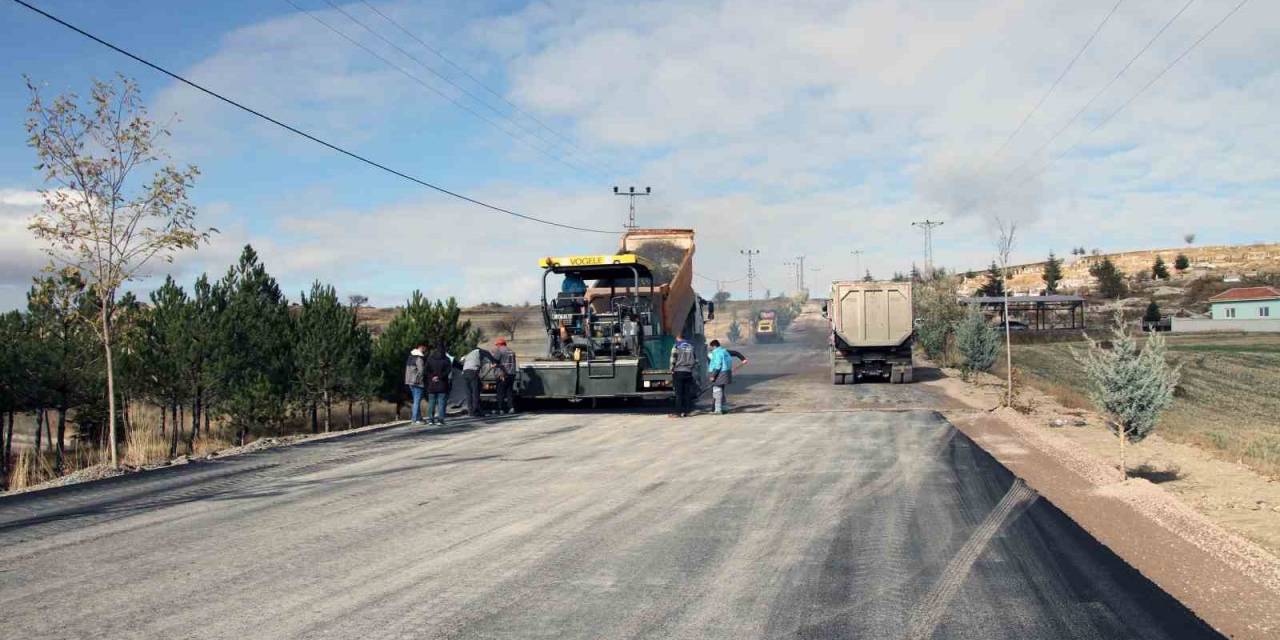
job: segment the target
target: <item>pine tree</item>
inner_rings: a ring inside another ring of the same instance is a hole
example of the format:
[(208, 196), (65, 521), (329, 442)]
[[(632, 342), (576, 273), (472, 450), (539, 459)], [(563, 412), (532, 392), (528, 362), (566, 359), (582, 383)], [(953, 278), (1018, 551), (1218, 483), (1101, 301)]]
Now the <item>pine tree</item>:
[(297, 317), (295, 360), (299, 397), (312, 406), (321, 406), (324, 411), (323, 423), (325, 433), (332, 429), (332, 404), (340, 394), (343, 382), (351, 377), (356, 353), (355, 313), (340, 303), (333, 287), (316, 281), (311, 288), (310, 295), (301, 294), (301, 309)]
[(1089, 272), (1097, 281), (1099, 291), (1104, 297), (1114, 299), (1123, 297), (1127, 292), (1127, 287), (1124, 280), (1124, 275), (1109, 258), (1103, 258), (1100, 262), (1096, 262), (1089, 267)]
[(56, 450), (56, 469), (61, 470), (64, 454), (66, 425), (69, 412), (85, 405), (88, 395), (98, 392), (94, 363), (101, 360), (96, 357), (95, 337), (88, 323), (97, 317), (95, 310), (96, 302), (78, 272), (69, 267), (57, 273), (38, 280), (28, 293), (28, 307), (33, 341), (34, 388), (29, 399), (37, 412), (37, 451), (41, 442), (39, 423), (48, 421), (47, 409), (57, 412), (58, 434), (56, 441), (49, 442)]
[(981, 311), (980, 305), (970, 303), (963, 319), (956, 328), (956, 345), (963, 359), (961, 366), (962, 373), (966, 379), (976, 373), (990, 370), (999, 354), (1001, 338), (997, 329), (989, 324)]
[(1170, 276), (1166, 263), (1164, 261), (1162, 256), (1157, 255), (1153, 264), (1151, 272), (1153, 279), (1164, 280), (1168, 280)]
[(865, 282), (874, 282), (874, 278), (868, 268), (865, 273), (863, 280)]
[(1144, 313), (1143, 318), (1144, 323), (1158, 323), (1161, 319), (1161, 312), (1157, 303), (1153, 300), (1149, 302)]
[(151, 311), (143, 321), (142, 359), (149, 384), (148, 390), (152, 400), (160, 407), (162, 430), (169, 415), (170, 456), (175, 456), (182, 428), (177, 419), (179, 406), (187, 399), (190, 392), (186, 371), (188, 363), (186, 355), (193, 335), (192, 310), (187, 294), (171, 277), (166, 277), (162, 286), (150, 294)]
[(1174, 267), (1177, 271), (1182, 272), (1186, 271), (1190, 266), (1189, 258), (1184, 254), (1178, 254), (1175, 260)]
[(1047, 294), (1056, 294), (1062, 277), (1062, 270), (1061, 272), (1062, 261), (1051, 252), (1045, 264), (1042, 275), (1042, 279), (1045, 284), (1045, 290)]
[(986, 273), (986, 281), (978, 290), (978, 295), (986, 297), (1003, 297), (1004, 293), (1004, 279), (1000, 267), (993, 260)]
[(1117, 311), (1109, 350), (1090, 338), (1087, 351), (1072, 353), (1084, 367), (1089, 387), (1089, 396), (1099, 411), (1107, 416), (1108, 425), (1118, 438), (1121, 479), (1128, 478), (1124, 447), (1126, 442), (1140, 442), (1154, 430), (1160, 413), (1171, 404), (1180, 376), (1178, 368), (1167, 363), (1165, 339), (1159, 334), (1153, 334), (1141, 350), (1134, 337), (1128, 331), (1121, 314)]
[(8, 489), (9, 462), (12, 449), (13, 417), (23, 406), (23, 396), (31, 386), (30, 370), (31, 344), (27, 319), (21, 312), (16, 310), (0, 314), (0, 488)]
[(283, 420), (292, 388), (293, 370), (293, 327), (286, 300), (274, 278), (269, 275), (251, 246), (246, 246), (238, 262), (216, 286), (222, 291), (216, 297), (225, 296), (224, 308), (217, 311), (214, 331), (217, 339), (211, 350), (220, 399), (218, 409), (227, 416), (239, 443), (243, 444), (251, 432), (275, 426)]
[(921, 273), (915, 264), (913, 263), (909, 274), (911, 283), (917, 283), (922, 281), (922, 277)]
[(185, 352), (186, 363), (183, 374), (187, 381), (191, 402), (191, 427), (189, 431), (188, 450), (194, 450), (195, 441), (201, 432), (201, 421), (208, 425), (210, 408), (216, 404), (219, 381), (213, 363), (219, 336), (219, 315), (227, 306), (225, 289), (211, 284), (207, 276), (203, 274), (195, 281), (190, 302), (190, 339)]

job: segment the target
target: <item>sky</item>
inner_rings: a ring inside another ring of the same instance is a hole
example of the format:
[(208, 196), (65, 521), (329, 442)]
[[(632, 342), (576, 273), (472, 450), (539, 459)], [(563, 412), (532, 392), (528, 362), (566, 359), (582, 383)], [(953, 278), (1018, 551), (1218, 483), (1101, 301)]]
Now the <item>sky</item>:
[[(747, 297), (745, 249), (757, 250), (755, 293), (793, 291), (795, 257), (805, 256), (807, 284), (817, 293), (831, 279), (890, 275), (924, 262), (924, 237), (912, 221), (943, 220), (934, 233), (934, 264), (960, 270), (981, 269), (995, 255), (994, 219), (1017, 221), (1013, 261), (1032, 261), (1079, 246), (1106, 251), (1179, 246), (1189, 232), (1202, 244), (1280, 241), (1280, 117), (1280, 3), (1251, 0), (1163, 75), (1165, 69), (1238, 4), (1239, 0), (952, 0), (774, 1), (746, 0), (491, 2), (268, 0), (180, 3), (151, 0), (29, 0), (54, 15), (264, 113), (409, 175), (495, 206), (575, 226), (621, 231), (629, 205), (611, 187), (651, 186), (653, 195), (635, 200), (639, 225), (696, 230), (698, 287), (708, 297), (720, 283), (737, 298)], [(42, 181), (26, 139), (27, 75), (45, 94), (88, 93), (91, 80), (123, 74), (139, 81), (151, 117), (169, 126), (168, 161), (201, 169), (191, 196), (201, 225), (219, 230), (207, 245), (156, 268), (134, 288), (145, 295), (167, 271), (187, 286), (202, 272), (219, 277), (250, 243), (293, 300), (316, 279), (382, 306), (398, 305), (414, 290), (467, 303), (536, 301), (540, 292), (539, 256), (610, 252), (618, 237), (540, 225), (448, 197), (305, 140), (148, 69), (12, 2), (0, 2), (0, 310), (22, 307), (32, 278), (48, 260), (25, 227), (40, 209)]]

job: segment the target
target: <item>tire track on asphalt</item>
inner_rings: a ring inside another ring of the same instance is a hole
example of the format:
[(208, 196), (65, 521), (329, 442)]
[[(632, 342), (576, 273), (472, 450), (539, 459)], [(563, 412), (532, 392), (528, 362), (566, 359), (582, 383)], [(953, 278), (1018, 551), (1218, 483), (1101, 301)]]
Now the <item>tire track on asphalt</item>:
[(1038, 494), (1020, 479), (1016, 479), (1007, 493), (976, 529), (947, 565), (929, 592), (915, 607), (911, 614), (904, 640), (926, 640), (932, 635), (956, 594), (969, 575), (974, 564), (985, 551), (996, 533), (1013, 517), (1037, 498)]

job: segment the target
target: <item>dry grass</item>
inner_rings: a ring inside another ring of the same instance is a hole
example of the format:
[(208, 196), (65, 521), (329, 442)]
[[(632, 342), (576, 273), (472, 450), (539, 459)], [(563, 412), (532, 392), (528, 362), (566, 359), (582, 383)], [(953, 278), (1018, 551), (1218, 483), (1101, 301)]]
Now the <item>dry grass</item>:
[[(1172, 360), (1181, 366), (1182, 378), (1172, 407), (1162, 418), (1158, 430), (1166, 438), (1203, 447), (1221, 458), (1242, 463), (1269, 476), (1280, 476), (1280, 396), (1274, 389), (1280, 389), (1280, 335), (1173, 335), (1168, 340)], [(1041, 345), (1014, 345), (1014, 365), (1028, 384), (1055, 397), (1067, 407), (1092, 408), (1085, 394), (1082, 369), (1072, 356), (1068, 344), (1045, 344)]]

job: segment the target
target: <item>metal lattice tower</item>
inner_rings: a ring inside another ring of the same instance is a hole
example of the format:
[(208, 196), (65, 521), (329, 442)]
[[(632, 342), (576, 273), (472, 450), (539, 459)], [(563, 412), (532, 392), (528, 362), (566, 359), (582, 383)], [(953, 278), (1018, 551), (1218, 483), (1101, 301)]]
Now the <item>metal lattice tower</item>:
[(917, 227), (922, 229), (924, 233), (925, 255), (926, 270), (931, 273), (933, 270), (933, 260), (932, 239), (933, 229), (944, 224), (944, 222), (926, 219), (924, 220), (911, 223), (913, 227)]

